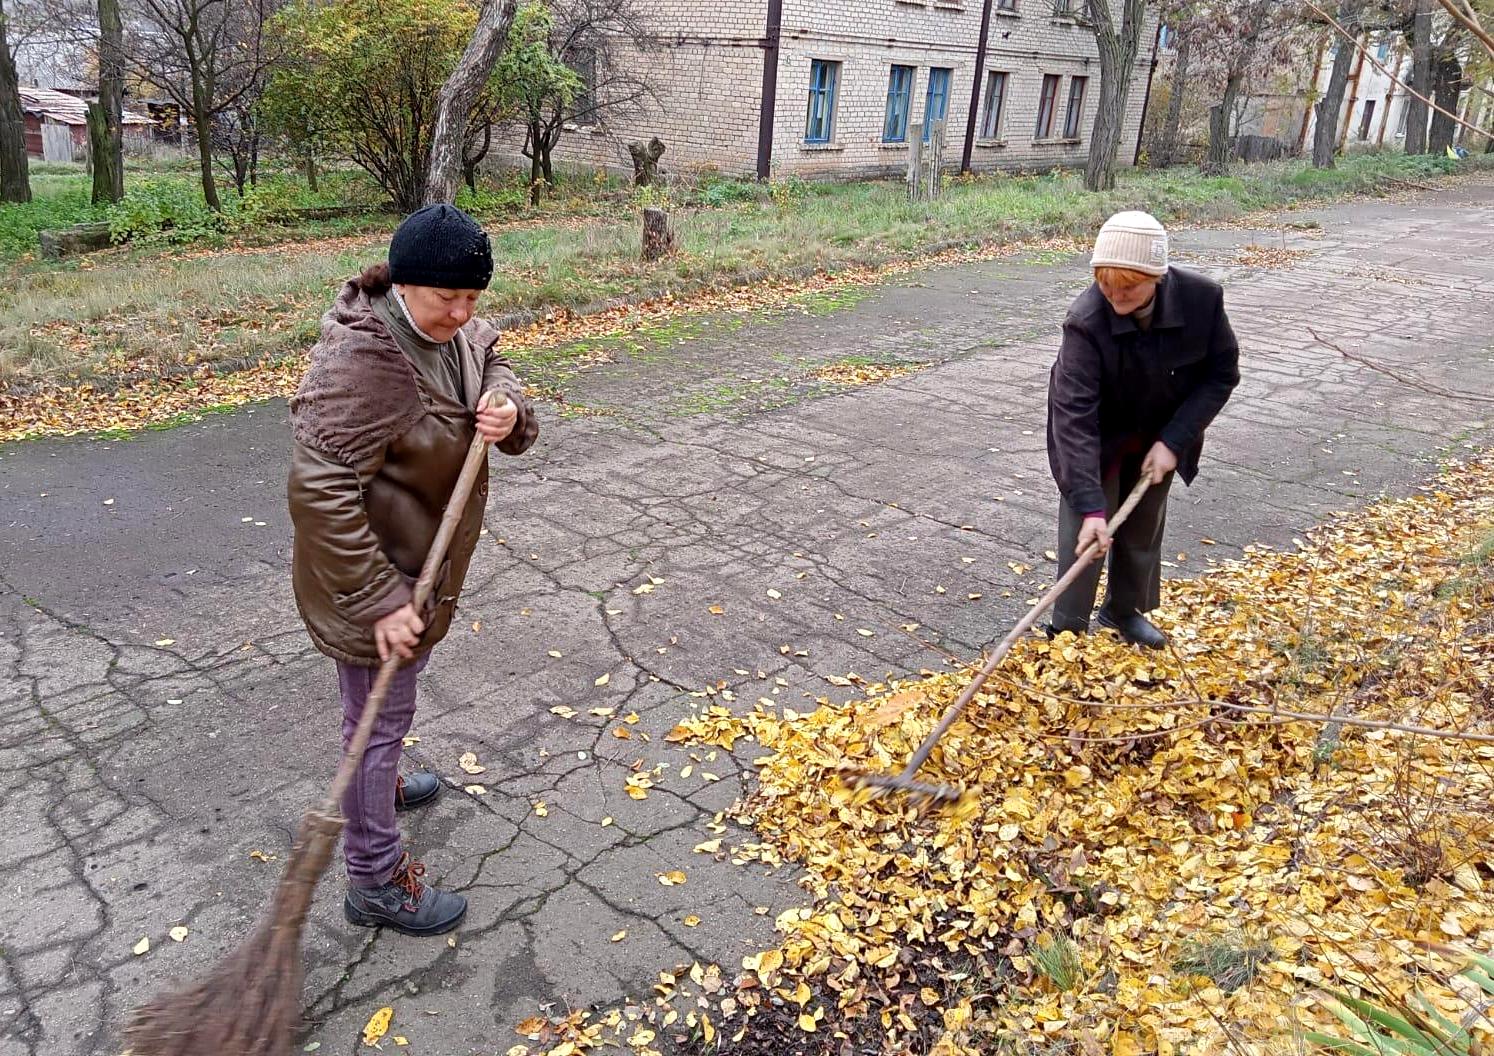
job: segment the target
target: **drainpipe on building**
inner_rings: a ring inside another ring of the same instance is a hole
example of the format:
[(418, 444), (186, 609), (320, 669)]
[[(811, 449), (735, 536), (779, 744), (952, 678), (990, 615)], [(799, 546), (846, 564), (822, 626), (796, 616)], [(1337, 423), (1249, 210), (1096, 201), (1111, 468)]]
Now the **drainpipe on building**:
[[(1396, 83), (1392, 80), (1388, 88), (1376, 141), (1377, 146), (1383, 146), (1385, 135), (1388, 127), (1390, 114), (1396, 99)], [(1392, 61), (1387, 65), (1387, 69), (1395, 71), (1397, 77), (1400, 77), (1404, 56), (1403, 44), (1398, 41)]]
[(783, 0), (768, 0), (766, 30), (762, 44), (764, 55), (757, 163), (757, 177), (761, 180), (768, 180), (771, 175), (773, 141), (776, 121), (776, 100)]
[(971, 171), (974, 141), (977, 128), (977, 118), (980, 101), (984, 64), (987, 54), (993, 0), (984, 0), (974, 68), (974, 73), (971, 102), (967, 119), (967, 126), (960, 172), (965, 175)]
[[(1343, 149), (1346, 145), (1353, 117), (1354, 108), (1358, 102), (1358, 92), (1365, 61), (1365, 51), (1359, 48), (1356, 55), (1357, 61), (1351, 77), (1348, 92), (1348, 103), (1343, 115), (1342, 126), (1338, 134), (1338, 149)], [(1360, 43), (1357, 36), (1354, 43)]]
[(1160, 18), (1154, 36), (1153, 49), (1138, 130), (1132, 168), (1138, 167), (1142, 148), (1142, 144), (1155, 74), (1158, 64), (1158, 58), (1162, 25)]

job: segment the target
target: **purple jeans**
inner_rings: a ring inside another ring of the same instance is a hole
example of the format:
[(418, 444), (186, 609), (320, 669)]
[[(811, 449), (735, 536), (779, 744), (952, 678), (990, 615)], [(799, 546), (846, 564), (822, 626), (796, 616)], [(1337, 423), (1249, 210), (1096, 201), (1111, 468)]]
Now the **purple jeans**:
[[(361, 766), (343, 799), (342, 808), (346, 821), (344, 846), (348, 880), (357, 887), (377, 887), (388, 883), (401, 855), (402, 843), (395, 810), (396, 787), (403, 740), (412, 725), (416, 704), (416, 678), (429, 659), (429, 653), (397, 672), (376, 721)], [(350, 743), (378, 673), (379, 669), (336, 663), (343, 711), (343, 747)]]

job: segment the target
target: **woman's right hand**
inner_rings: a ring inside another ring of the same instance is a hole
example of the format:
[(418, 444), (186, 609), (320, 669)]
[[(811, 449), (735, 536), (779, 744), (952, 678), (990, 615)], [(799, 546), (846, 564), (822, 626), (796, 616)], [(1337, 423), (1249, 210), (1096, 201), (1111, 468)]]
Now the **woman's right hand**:
[(1076, 556), (1082, 556), (1088, 547), (1092, 544), (1098, 545), (1098, 555), (1104, 555), (1110, 549), (1111, 541), (1106, 520), (1102, 517), (1086, 517), (1083, 522), (1078, 537), (1078, 542), (1076, 548)]
[(407, 660), (414, 658), (414, 648), (425, 628), (424, 624), (412, 605), (408, 603), (377, 621), (373, 627), (376, 642), (381, 661), (387, 661), (393, 653)]

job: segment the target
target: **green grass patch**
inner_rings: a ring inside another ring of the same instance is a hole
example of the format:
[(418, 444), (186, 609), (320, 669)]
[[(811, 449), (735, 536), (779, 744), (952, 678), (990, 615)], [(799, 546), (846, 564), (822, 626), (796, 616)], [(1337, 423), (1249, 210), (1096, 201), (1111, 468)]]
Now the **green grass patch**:
[[(493, 315), (560, 308), (580, 311), (619, 297), (647, 297), (815, 271), (885, 263), (939, 246), (1062, 236), (1088, 238), (1108, 214), (1123, 208), (1145, 208), (1170, 221), (1217, 221), (1254, 209), (1384, 189), (1398, 190), (1453, 169), (1450, 160), (1383, 153), (1349, 156), (1333, 170), (1313, 171), (1300, 161), (1240, 166), (1231, 175), (1205, 178), (1190, 170), (1123, 173), (1115, 191), (1091, 195), (1072, 173), (951, 179), (944, 194), (932, 203), (912, 204), (897, 181), (815, 184), (795, 179), (769, 184), (709, 178), (692, 187), (629, 189), (610, 179), (572, 179), (547, 195), (539, 209), (530, 208), (512, 176), (494, 180), (464, 198), (491, 228), (497, 269), (481, 310)], [(196, 205), (195, 175), (180, 167), (154, 170), (131, 181), (135, 198), (108, 215), (119, 231), (139, 234), (141, 245), (75, 262), (13, 264), (0, 314), (0, 390), (18, 392), (55, 383), (113, 381), (201, 363), (224, 364), (300, 351), (314, 336), (317, 320), (337, 285), (358, 268), (381, 259), (395, 218), (374, 216), (304, 224), (292, 220), (293, 208), (352, 199), (375, 205), (379, 194), (357, 173), (327, 173), (315, 194), (288, 171), (272, 172), (242, 200), (229, 189), (223, 218), (208, 217)], [(89, 203), (82, 169), (38, 169), (48, 191), (26, 205), (0, 207), (0, 259), (31, 251), (37, 230), (101, 217)], [(654, 201), (671, 209), (682, 253), (655, 266), (640, 263), (638, 207)], [(844, 311), (874, 291), (868, 286), (807, 295), (798, 306), (817, 315)], [(658, 353), (692, 335), (681, 322), (627, 337), (641, 354)], [(226, 241), (249, 246), (280, 245), (278, 253), (202, 255), (202, 242)], [(1455, 165), (1462, 172), (1488, 165), (1480, 156)], [(327, 238), (346, 238), (348, 244), (329, 248)]]
[(1231, 993), (1253, 982), (1261, 966), (1275, 957), (1273, 949), (1268, 942), (1250, 939), (1239, 933), (1230, 935), (1188, 942), (1172, 964), (1173, 971), (1183, 976), (1199, 976), (1208, 978), (1224, 993)]

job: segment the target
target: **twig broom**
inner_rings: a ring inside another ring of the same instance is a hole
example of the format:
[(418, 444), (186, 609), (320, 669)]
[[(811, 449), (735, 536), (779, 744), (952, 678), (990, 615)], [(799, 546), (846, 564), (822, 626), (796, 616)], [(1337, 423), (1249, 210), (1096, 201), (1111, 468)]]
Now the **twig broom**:
[[(202, 980), (157, 998), (133, 1012), (124, 1033), (130, 1056), (288, 1056), (301, 1025), (303, 973), (300, 938), (316, 886), (328, 866), (344, 822), (340, 809), (341, 798), (358, 770), (390, 684), (404, 661), (394, 653), (381, 666), (354, 735), (324, 800), (304, 815), (269, 912), (248, 939)], [(474, 438), (413, 592), (415, 611), (422, 611), (473, 489), (486, 467), (487, 443), (480, 433)]]

